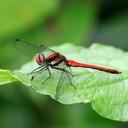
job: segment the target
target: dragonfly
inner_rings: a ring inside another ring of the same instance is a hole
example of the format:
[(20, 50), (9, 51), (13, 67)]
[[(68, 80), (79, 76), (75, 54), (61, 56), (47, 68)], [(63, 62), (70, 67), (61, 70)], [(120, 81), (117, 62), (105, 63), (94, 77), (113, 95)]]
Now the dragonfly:
[[(100, 71), (109, 73), (114, 74), (121, 74), (122, 72), (118, 70), (112, 68), (108, 68), (91, 64), (81, 63), (74, 60), (67, 59), (64, 55), (42, 44), (38, 46), (32, 44), (28, 42), (18, 39), (16, 39), (15, 46), (18, 50), (23, 52), (24, 54), (24, 48), (25, 48), (29, 47), (27, 55), (28, 53), (29, 55), (29, 51), (31, 51), (31, 54), (36, 54), (35, 60), (38, 65), (39, 66), (32, 71), (28, 74), (33, 74), (31, 78), (31, 82), (32, 81), (35, 79), (35, 75), (36, 73), (40, 74), (45, 71), (49, 72), (48, 73), (48, 77), (43, 80), (42, 83), (43, 84), (49, 80), (51, 78), (52, 74), (50, 70), (50, 69), (54, 69), (60, 71), (61, 73), (60, 77), (57, 84), (55, 97), (57, 100), (60, 96), (61, 95), (59, 91), (63, 85), (62, 84), (64, 79), (67, 79), (69, 80), (70, 84), (73, 88), (77, 88), (73, 85), (72, 81), (73, 75), (71, 71), (71, 67), (75, 67), (86, 68), (98, 70)], [(49, 54), (47, 55), (44, 54), (47, 50)], [(66, 78), (65, 77), (66, 75)]]

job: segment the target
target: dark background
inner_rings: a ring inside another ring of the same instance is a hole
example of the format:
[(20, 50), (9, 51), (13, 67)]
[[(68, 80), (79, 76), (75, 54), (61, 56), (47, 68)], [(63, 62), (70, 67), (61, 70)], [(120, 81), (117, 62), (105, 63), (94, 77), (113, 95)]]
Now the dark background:
[[(25, 57), (15, 54), (12, 44), (16, 38), (19, 38), (30, 42), (36, 44), (43, 42), (49, 46), (62, 44), (68, 42), (78, 45), (82, 45), (87, 47), (96, 42), (112, 45), (125, 50), (128, 50), (128, 1), (124, 0), (119, 1), (117, 0), (74, 0), (60, 0), (62, 1), (54, 0), (42, 0), (36, 1), (32, 0), (22, 1), (11, 0), (1, 1), (0, 10), (0, 65), (1, 69), (7, 69), (14, 70), (18, 68), (28, 60), (27, 57)], [(52, 128), (71, 128), (95, 128), (128, 128), (127, 123), (109, 120), (99, 116), (96, 112), (92, 110), (90, 104), (84, 104), (64, 105), (57, 102), (53, 100), (48, 96), (40, 95), (33, 90), (19, 83), (14, 83), (16, 84), (11, 84), (0, 87), (0, 128), (41, 128), (45, 127)]]

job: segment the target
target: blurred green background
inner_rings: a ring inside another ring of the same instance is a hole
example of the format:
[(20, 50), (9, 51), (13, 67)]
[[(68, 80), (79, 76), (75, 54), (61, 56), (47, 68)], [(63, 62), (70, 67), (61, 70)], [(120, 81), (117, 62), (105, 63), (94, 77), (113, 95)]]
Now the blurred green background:
[[(6, 0), (0, 2), (0, 65), (1, 69), (9, 69), (13, 70), (18, 68), (28, 60), (28, 59), (21, 55), (17, 55), (14, 51), (12, 44), (16, 37), (30, 42), (36, 44), (43, 42), (49, 46), (62, 44), (68, 42), (78, 45), (88, 46), (92, 44), (92, 42), (98, 42), (115, 46), (125, 50), (128, 50), (128, 7), (128, 1), (124, 0), (120, 1), (112, 0), (59, 0), (21, 0)], [(38, 94), (30, 88), (24, 86), (19, 83), (15, 83), (14, 86), (11, 84), (4, 86), (0, 86), (0, 128), (67, 128), (123, 128), (128, 128), (128, 123), (124, 123), (110, 120), (100, 117), (96, 112), (92, 110), (89, 104), (84, 104), (64, 105), (57, 102), (51, 99), (50, 97)]]

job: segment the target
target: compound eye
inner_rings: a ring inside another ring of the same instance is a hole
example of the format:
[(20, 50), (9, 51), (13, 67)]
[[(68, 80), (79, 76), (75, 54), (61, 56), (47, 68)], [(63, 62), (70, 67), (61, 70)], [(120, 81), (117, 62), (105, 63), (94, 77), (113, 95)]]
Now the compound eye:
[(42, 54), (38, 54), (40, 55), (37, 55), (36, 60), (37, 64), (40, 65), (44, 62), (44, 56)]

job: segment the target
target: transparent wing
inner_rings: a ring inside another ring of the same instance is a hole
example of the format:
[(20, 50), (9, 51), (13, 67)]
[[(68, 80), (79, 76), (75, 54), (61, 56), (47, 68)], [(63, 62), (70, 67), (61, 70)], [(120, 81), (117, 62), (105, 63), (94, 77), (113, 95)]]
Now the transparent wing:
[(55, 98), (57, 99), (61, 98), (59, 97), (62, 96), (66, 94), (67, 90), (69, 90), (70, 87), (73, 88), (75, 87), (72, 82), (72, 78), (71, 69), (65, 65), (64, 64), (63, 70), (64, 70), (66, 71), (62, 71), (58, 82), (57, 84)]
[(42, 44), (41, 45), (37, 45), (37, 46), (30, 43), (26, 41), (18, 39), (16, 39), (15, 43), (14, 41), (14, 46), (18, 51), (19, 52), (20, 52), (26, 56), (32, 57), (36, 55), (37, 54), (41, 53), (46, 54), (46, 56), (50, 55), (52, 53), (57, 52), (53, 50)]
[(63, 82), (64, 83), (63, 79), (64, 80), (63, 78), (65, 78), (65, 74), (66, 73), (62, 72), (61, 73), (59, 80), (57, 84), (55, 96), (55, 99), (59, 99), (59, 98), (61, 94), (60, 90), (63, 85), (62, 84), (62, 80)]
[(21, 53), (25, 55), (26, 56), (32, 57), (36, 55), (38, 52), (39, 54), (39, 50), (37, 46), (30, 43), (22, 40), (16, 39), (16, 40), (13, 44), (16, 50)]
[(53, 53), (57, 52), (51, 49), (47, 46), (43, 44), (39, 45), (38, 47), (41, 53), (43, 51), (48, 51), (52, 53)]

